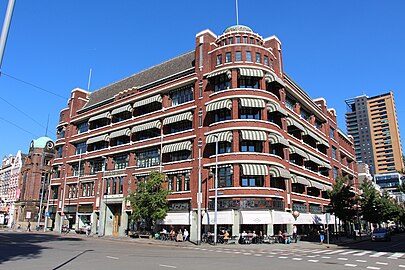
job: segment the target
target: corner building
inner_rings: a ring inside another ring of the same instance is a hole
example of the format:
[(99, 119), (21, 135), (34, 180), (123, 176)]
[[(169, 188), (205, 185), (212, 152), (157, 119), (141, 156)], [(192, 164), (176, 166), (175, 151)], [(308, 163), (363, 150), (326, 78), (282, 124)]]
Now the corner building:
[[(80, 89), (73, 89), (67, 108), (61, 111), (58, 129), (59, 137), (56, 142), (57, 156), (53, 164), (55, 173), (52, 179), (50, 205), (54, 205), (56, 228), (63, 222), (77, 228), (90, 221), (93, 225), (93, 231), (101, 235), (124, 235), (129, 226), (128, 215), (131, 210), (124, 200), (128, 193), (135, 190), (138, 181), (146, 181), (151, 170), (165, 173), (165, 186), (173, 192), (168, 196), (170, 210), (166, 218), (160, 222), (159, 227), (188, 228), (192, 240), (197, 239), (197, 195), (200, 170), (202, 186), (202, 231), (213, 231), (214, 213), (215, 175), (218, 174), (218, 230), (226, 229), (234, 236), (243, 231), (254, 231), (272, 234), (284, 229), (291, 231), (293, 224), (297, 224), (298, 230), (307, 231), (313, 226), (324, 223), (328, 203), (327, 192), (338, 174), (347, 175), (356, 184), (357, 178), (353, 140), (337, 128), (335, 110), (327, 108), (325, 99), (314, 100), (283, 71), (281, 42), (275, 37), (263, 38), (244, 25), (229, 27), (220, 37), (208, 30), (198, 33), (194, 50), (162, 63), (91, 93)], [(300, 214), (296, 220), (292, 214), (295, 210)]]

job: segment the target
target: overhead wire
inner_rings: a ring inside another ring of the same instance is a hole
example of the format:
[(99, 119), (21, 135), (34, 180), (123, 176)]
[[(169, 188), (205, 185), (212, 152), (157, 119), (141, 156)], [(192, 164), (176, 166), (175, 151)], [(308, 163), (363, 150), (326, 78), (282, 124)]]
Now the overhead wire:
[(39, 137), (39, 136), (27, 130), (12, 122), (0, 116), (0, 120), (3, 120), (5, 122), (9, 123), (9, 124), (14, 126), (21, 130), (34, 136), (35, 137)]

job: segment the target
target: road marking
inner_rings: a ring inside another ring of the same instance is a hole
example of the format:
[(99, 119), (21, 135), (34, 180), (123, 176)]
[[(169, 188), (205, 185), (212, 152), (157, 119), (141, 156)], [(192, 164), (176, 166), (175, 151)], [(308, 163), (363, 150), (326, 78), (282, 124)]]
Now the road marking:
[(364, 260), (356, 260), (356, 262), (366, 263), (368, 261)]
[(301, 258), (292, 258), (292, 260), (301, 261), (303, 259)]
[(271, 258), (275, 257), (273, 255), (269, 255), (265, 257)]
[(342, 260), (347, 261), (349, 259), (347, 258), (337, 258), (338, 260)]
[(357, 267), (357, 265), (353, 264), (346, 264), (343, 266), (352, 267)]
[(368, 256), (371, 257), (379, 257), (384, 255), (388, 253), (386, 252), (379, 252), (377, 253), (376, 253), (372, 255)]
[(328, 256), (323, 256), (320, 258), (326, 259), (330, 259), (332, 257)]
[(388, 263), (384, 262), (376, 262), (376, 264), (381, 265), (388, 265)]
[(111, 256), (106, 256), (107, 258), (112, 259), (118, 260), (120, 258)]
[(224, 251), (220, 250), (216, 250), (217, 253), (222, 253)]
[(362, 256), (372, 252), (373, 251), (365, 251), (358, 253), (352, 255), (355, 256)]
[(251, 253), (245, 252), (247, 253), (243, 253), (243, 255), (252, 255), (252, 253)]
[(367, 266), (367, 269), (379, 270), (381, 268), (377, 267)]
[(160, 267), (173, 268), (178, 268), (176, 266), (168, 265), (159, 264)]
[(318, 260), (308, 260), (308, 262), (314, 262), (315, 263), (320, 261)]
[(309, 255), (305, 257), (311, 258), (315, 258), (319, 256), (320, 255)]
[(351, 254), (359, 251), (357, 250), (353, 250), (349, 251), (346, 252), (340, 254), (342, 255), (346, 255)]
[(235, 250), (234, 254), (240, 254), (242, 252), (236, 251)]
[(203, 248), (200, 250), (205, 251), (208, 249)]
[(337, 250), (330, 252), (324, 254), (328, 255), (340, 253), (344, 251), (345, 250)]
[(320, 250), (319, 252), (319, 250), (311, 253), (316, 254), (322, 253), (329, 252), (329, 250)]
[(282, 259), (288, 259), (288, 257), (286, 256), (280, 256), (277, 258)]
[(254, 256), (260, 257), (264, 255), (261, 254), (254, 254)]
[(398, 265), (399, 267), (404, 268), (405, 268), (405, 265)]
[(397, 252), (398, 253), (395, 253), (387, 258), (391, 259), (397, 259), (403, 256), (405, 253), (401, 253)]

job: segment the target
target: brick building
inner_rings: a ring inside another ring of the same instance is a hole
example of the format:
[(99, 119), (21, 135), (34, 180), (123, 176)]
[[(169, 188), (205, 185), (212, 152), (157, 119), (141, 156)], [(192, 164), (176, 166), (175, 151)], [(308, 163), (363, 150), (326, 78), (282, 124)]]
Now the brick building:
[[(348, 175), (355, 183), (357, 178), (352, 139), (338, 129), (335, 110), (327, 108), (326, 101), (322, 98), (314, 100), (283, 71), (281, 42), (274, 36), (263, 38), (247, 27), (239, 25), (227, 29), (219, 37), (209, 30), (198, 33), (195, 40), (195, 49), (91, 93), (81, 89), (73, 89), (67, 107), (61, 111), (56, 144), (56, 157), (53, 163), (54, 174), (51, 181), (50, 208), (55, 216), (55, 226), (58, 231), (63, 223), (78, 229), (90, 221), (93, 225), (93, 231), (103, 235), (124, 235), (128, 225), (129, 206), (125, 201), (126, 194), (135, 190), (137, 181), (145, 181), (152, 170), (165, 173), (165, 186), (173, 192), (169, 196), (170, 212), (160, 225), (187, 228), (191, 233), (191, 239), (196, 239), (197, 225), (197, 191), (200, 168), (202, 184), (203, 231), (212, 230), (215, 169), (218, 165), (218, 226), (236, 235), (244, 230), (259, 231), (270, 234), (281, 229), (291, 230), (293, 223), (298, 224), (300, 230), (325, 222), (325, 211), (329, 202), (327, 192), (338, 174)], [(301, 213), (296, 221), (291, 215), (295, 211)], [(215, 149), (218, 139), (218, 155)]]

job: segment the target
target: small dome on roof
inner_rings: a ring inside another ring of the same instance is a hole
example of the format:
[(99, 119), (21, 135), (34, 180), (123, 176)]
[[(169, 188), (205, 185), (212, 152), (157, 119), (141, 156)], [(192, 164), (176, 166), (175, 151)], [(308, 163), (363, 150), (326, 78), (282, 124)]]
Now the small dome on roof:
[(253, 33), (253, 30), (249, 27), (242, 25), (233, 25), (235, 26), (231, 26), (227, 28), (224, 32), (224, 34), (230, 32), (249, 32)]
[[(48, 137), (41, 137), (37, 139), (32, 141), (32, 147), (35, 148), (46, 148), (44, 147), (52, 148), (54, 144), (52, 140)], [(52, 144), (47, 145), (48, 143), (49, 142)]]

